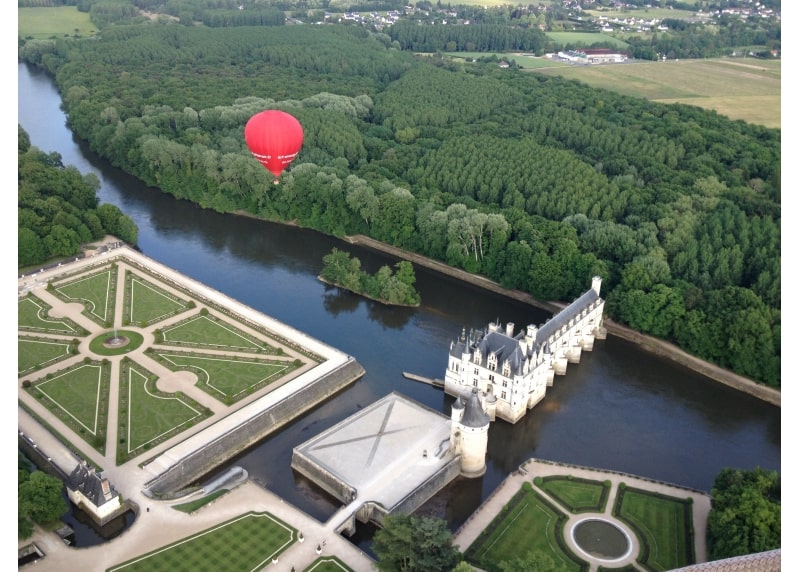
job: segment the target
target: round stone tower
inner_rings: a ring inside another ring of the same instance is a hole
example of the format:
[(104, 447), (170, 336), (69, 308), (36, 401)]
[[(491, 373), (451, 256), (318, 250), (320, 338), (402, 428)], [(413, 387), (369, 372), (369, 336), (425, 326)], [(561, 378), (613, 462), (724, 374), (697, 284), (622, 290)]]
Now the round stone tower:
[(471, 478), (483, 475), (486, 470), (486, 458), (488, 442), (488, 431), (490, 423), (490, 419), (483, 409), (476, 387), (466, 401), (459, 397), (452, 406), (451, 447), (461, 458), (461, 474), (466, 477)]

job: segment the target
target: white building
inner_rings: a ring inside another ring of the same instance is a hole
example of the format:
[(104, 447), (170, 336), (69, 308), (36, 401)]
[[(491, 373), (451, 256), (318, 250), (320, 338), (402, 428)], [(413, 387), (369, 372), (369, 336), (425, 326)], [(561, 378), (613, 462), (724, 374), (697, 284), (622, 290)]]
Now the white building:
[(96, 473), (94, 467), (89, 466), (88, 462), (84, 461), (78, 464), (68, 478), (65, 484), (70, 501), (87, 513), (101, 526), (118, 515), (123, 509), (121, 497), (107, 479)]
[(568, 362), (579, 363), (581, 351), (592, 351), (595, 338), (604, 339), (606, 332), (602, 325), (604, 301), (600, 296), (601, 278), (596, 276), (592, 281), (592, 287), (542, 326), (530, 325), (515, 335), (513, 323), (507, 323), (504, 330), (498, 323), (490, 323), (487, 330), (463, 332), (459, 340), (451, 344), (444, 384), (445, 393), (468, 400), (474, 389), (479, 393), (484, 409), (492, 421), (497, 417), (512, 423), (519, 420), (545, 396), (546, 388), (552, 385), (555, 375), (565, 375)]

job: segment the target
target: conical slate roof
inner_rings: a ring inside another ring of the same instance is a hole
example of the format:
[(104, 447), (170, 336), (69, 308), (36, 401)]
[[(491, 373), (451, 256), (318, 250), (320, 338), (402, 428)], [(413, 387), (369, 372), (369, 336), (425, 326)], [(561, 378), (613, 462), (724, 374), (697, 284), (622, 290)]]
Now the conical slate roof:
[(465, 411), (461, 421), (461, 424), (466, 427), (480, 428), (488, 425), (490, 422), (488, 415), (484, 412), (477, 394), (477, 390), (473, 390), (465, 405)]

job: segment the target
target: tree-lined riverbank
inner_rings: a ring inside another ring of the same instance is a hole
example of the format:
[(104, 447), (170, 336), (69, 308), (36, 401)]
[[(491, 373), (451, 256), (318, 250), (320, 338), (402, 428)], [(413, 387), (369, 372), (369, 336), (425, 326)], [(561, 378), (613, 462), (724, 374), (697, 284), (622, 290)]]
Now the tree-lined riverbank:
[[(781, 392), (692, 356), (671, 343), (646, 335), (614, 322), (606, 318), (603, 323), (609, 333), (635, 343), (646, 351), (667, 358), (714, 380), (780, 407), (781, 403)], [(553, 302), (542, 302), (523, 292), (516, 290), (510, 290), (489, 279), (444, 264), (421, 255), (391, 246), (363, 235), (355, 235), (344, 239), (351, 243), (371, 248), (434, 270), (485, 289), (554, 313), (563, 308), (564, 304)]]

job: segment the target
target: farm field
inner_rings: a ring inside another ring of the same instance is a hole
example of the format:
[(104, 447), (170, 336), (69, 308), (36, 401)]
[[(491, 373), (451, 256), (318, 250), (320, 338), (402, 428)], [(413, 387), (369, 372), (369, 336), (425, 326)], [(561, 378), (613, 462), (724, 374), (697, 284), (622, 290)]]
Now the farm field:
[(53, 37), (77, 36), (84, 37), (95, 34), (99, 29), (91, 22), (88, 12), (81, 12), (74, 6), (61, 6), (58, 7), (18, 8), (18, 36), (22, 38), (47, 39)]
[(555, 74), (600, 88), (635, 97), (643, 97), (652, 101), (664, 103), (679, 103), (711, 109), (734, 120), (740, 120), (773, 128), (781, 128), (781, 60), (736, 59), (721, 58), (712, 60), (689, 60), (658, 62), (636, 62), (620, 64), (539, 68), (538, 72)]
[(546, 32), (547, 37), (560, 44), (562, 47), (569, 43), (572, 44), (582, 44), (588, 47), (598, 43), (611, 43), (620, 49), (624, 49), (628, 47), (627, 43), (618, 39), (611, 35), (602, 33), (578, 32)]

